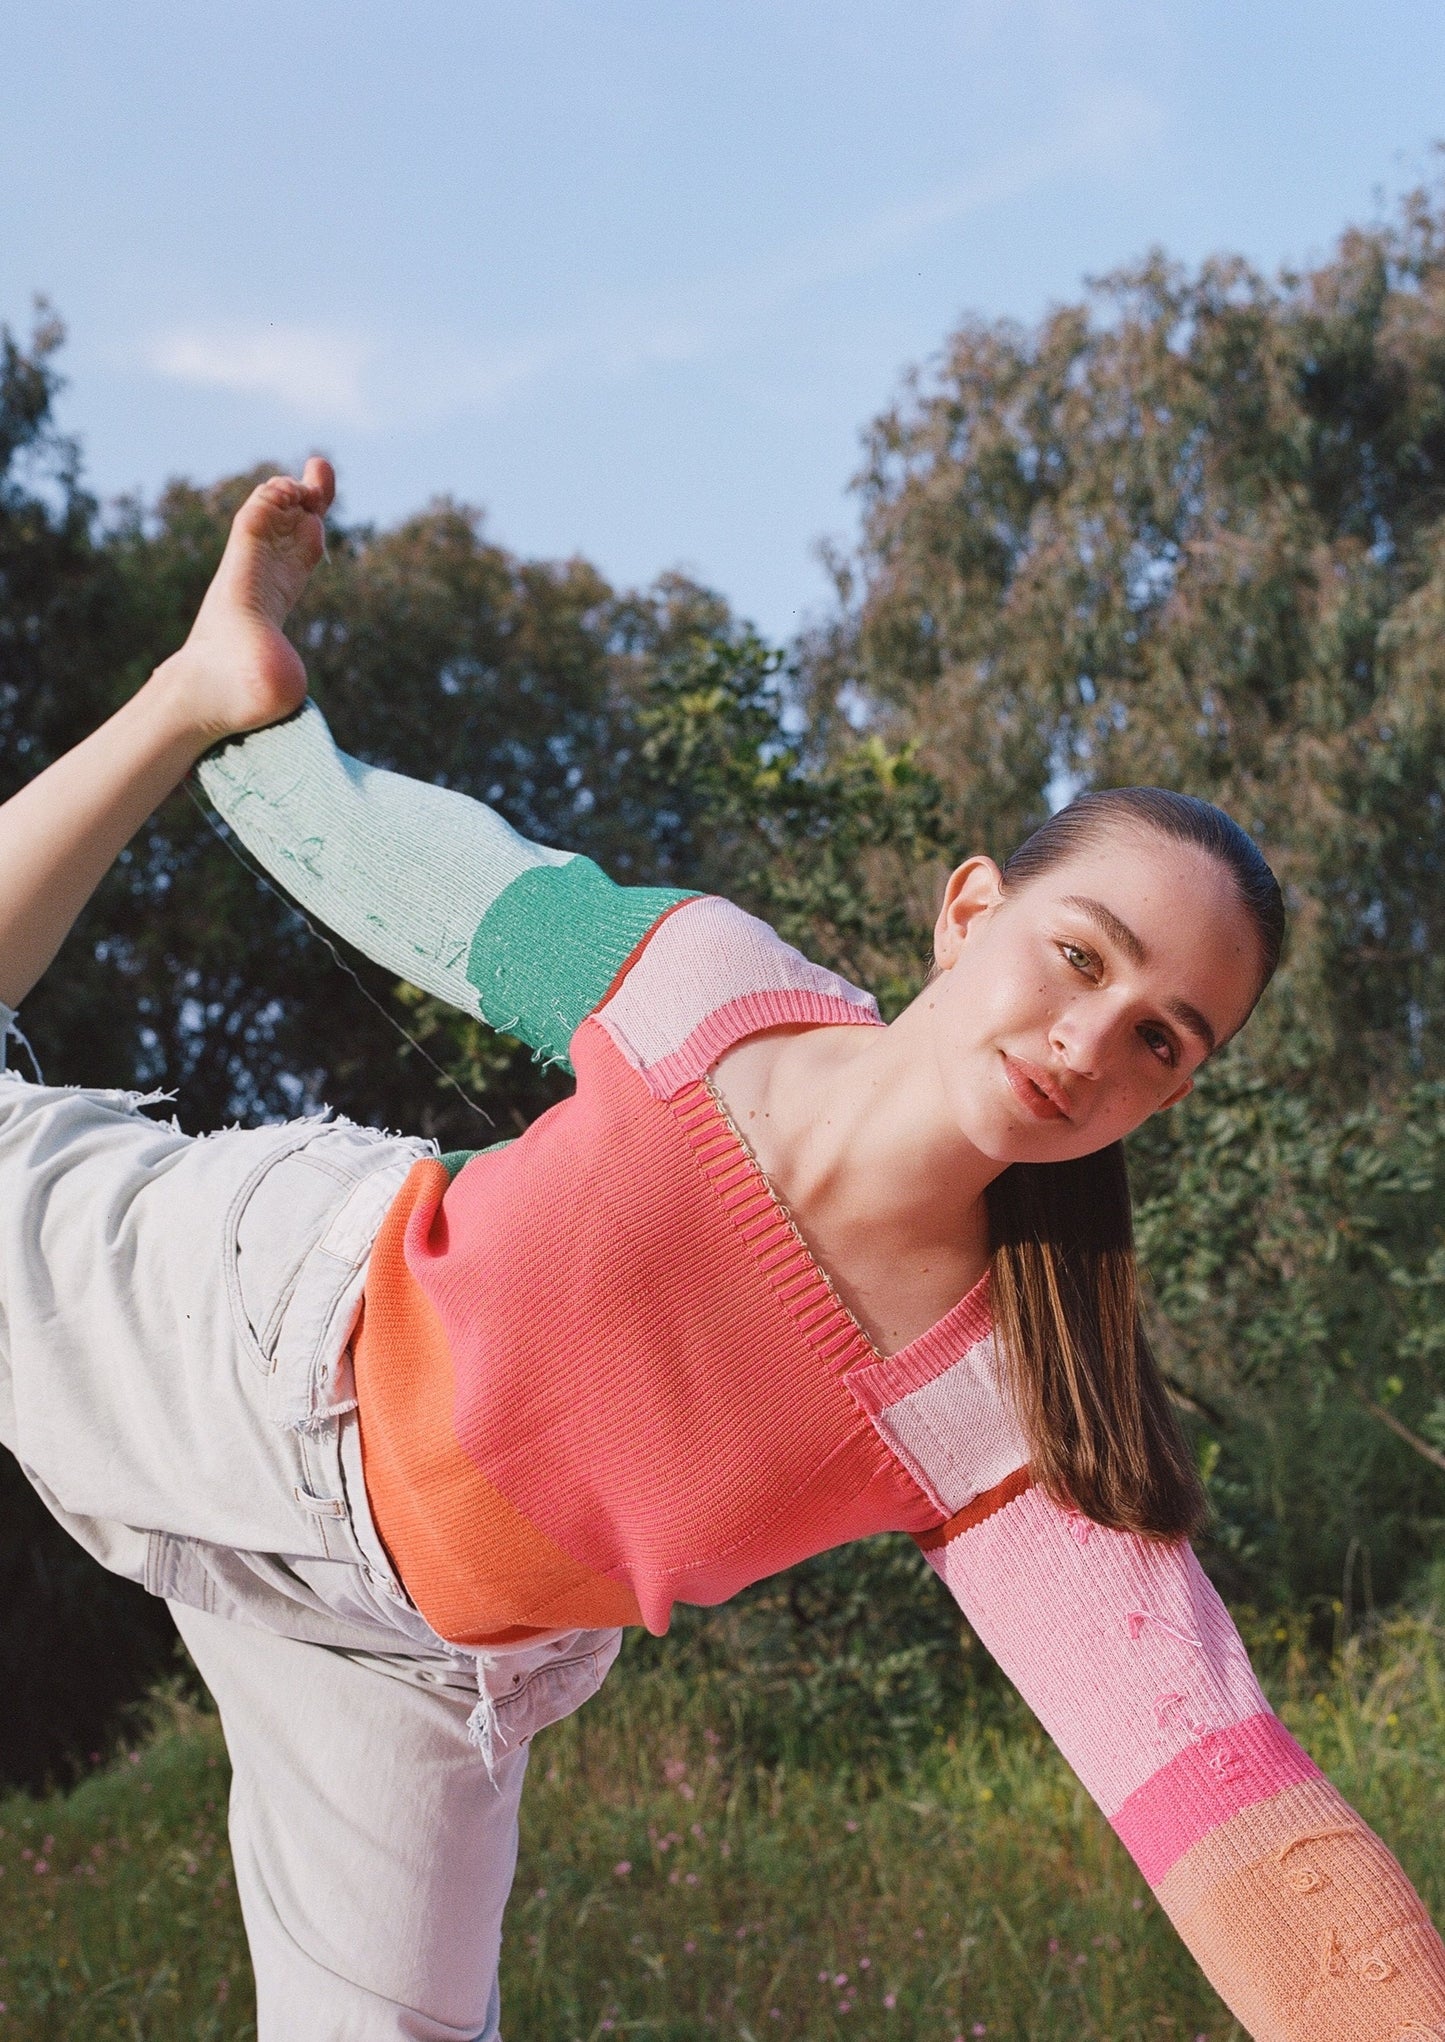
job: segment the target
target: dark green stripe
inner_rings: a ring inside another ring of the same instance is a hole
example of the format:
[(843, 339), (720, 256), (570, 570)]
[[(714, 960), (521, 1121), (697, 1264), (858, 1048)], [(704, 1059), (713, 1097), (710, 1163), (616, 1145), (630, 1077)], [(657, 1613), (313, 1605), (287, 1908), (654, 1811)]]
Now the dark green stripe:
[(579, 857), (559, 866), (533, 866), (512, 881), (489, 908), (473, 938), (467, 971), (487, 1023), (528, 1043), (542, 1060), (566, 1064), (571, 1037), (578, 1025), (600, 1003), (624, 961), (668, 910), (692, 895), (674, 889), (621, 887), (612, 882), (591, 860)]
[(439, 1159), (453, 1181), (466, 1164), (478, 1156), (498, 1151), (512, 1145), (518, 1137), (513, 1136), (476, 1150), (459, 1150), (443, 1153)]

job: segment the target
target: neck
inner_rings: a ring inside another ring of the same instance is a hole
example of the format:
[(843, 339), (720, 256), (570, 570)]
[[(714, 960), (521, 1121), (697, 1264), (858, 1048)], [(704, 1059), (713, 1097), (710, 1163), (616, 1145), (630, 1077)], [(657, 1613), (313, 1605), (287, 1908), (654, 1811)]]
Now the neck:
[(802, 1232), (878, 1345), (889, 1352), (935, 1322), (972, 1286), (987, 1264), (988, 1238), (984, 1191), (1001, 1166), (973, 1148), (947, 1120), (933, 1052), (917, 1009), (911, 1007), (888, 1028), (829, 1026), (753, 1038), (723, 1058), (716, 1076), (722, 1098)]

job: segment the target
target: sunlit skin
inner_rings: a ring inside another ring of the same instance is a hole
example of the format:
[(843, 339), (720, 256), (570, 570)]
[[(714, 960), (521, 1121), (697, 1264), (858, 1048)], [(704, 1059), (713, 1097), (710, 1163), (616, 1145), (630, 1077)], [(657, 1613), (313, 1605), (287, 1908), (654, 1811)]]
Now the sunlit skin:
[(988, 1263), (985, 1187), (1010, 1163), (1071, 1159), (1104, 1148), (1187, 1095), (1200, 1064), (1244, 1021), (1259, 987), (1258, 941), (1228, 871), (1205, 853), (1147, 830), (1116, 828), (1027, 885), (1005, 889), (992, 859), (973, 857), (951, 875), (935, 930), (936, 976), (887, 1030), (845, 1026), (782, 1031), (744, 1043), (724, 1058), (716, 1077), (724, 1102), (841, 1294), (881, 1352), (892, 1353), (928, 1329), (974, 1284)]

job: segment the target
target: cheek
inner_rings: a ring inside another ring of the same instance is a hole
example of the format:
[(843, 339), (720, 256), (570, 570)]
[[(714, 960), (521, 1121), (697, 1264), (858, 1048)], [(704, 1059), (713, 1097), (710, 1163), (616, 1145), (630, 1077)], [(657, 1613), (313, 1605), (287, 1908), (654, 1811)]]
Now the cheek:
[(1121, 1108), (1127, 1111), (1132, 1126), (1140, 1124), (1158, 1110), (1177, 1088), (1180, 1081), (1175, 1070), (1161, 1070), (1157, 1077), (1145, 1071), (1134, 1074), (1129, 1083), (1121, 1088)]
[(1050, 978), (1046, 963), (1033, 951), (1023, 954), (1009, 944), (981, 944), (972, 956), (965, 952), (947, 974), (947, 985), (940, 987), (940, 1036), (955, 1053), (989, 1051), (996, 1045), (1046, 1033), (1063, 1007), (1065, 990)]

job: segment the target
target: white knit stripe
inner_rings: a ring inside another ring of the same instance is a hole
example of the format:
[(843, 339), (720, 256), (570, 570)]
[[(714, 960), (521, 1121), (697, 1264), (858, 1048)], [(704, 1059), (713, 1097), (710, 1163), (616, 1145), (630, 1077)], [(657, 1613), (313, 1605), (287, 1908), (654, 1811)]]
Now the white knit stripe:
[(198, 774), (209, 799), (245, 846), (306, 911), (386, 969), (472, 1015), (481, 1013), (477, 993), (465, 975), (473, 938), (484, 915), (511, 882), (533, 867), (566, 865), (576, 855), (530, 843), (486, 805), (461, 794), (366, 765), (339, 751), (319, 710), (309, 702), (296, 717), (254, 733), (202, 761)]
[(765, 924), (723, 899), (707, 896), (683, 905), (663, 921), (614, 995), (596, 1014), (628, 1061), (643, 1072), (681, 1050), (714, 1011), (759, 992), (803, 992), (841, 1003), (862, 1022), (877, 1022), (879, 1013), (873, 997), (803, 957)]
[(951, 1516), (1030, 1459), (1027, 1439), (998, 1378), (994, 1343), (991, 1337), (978, 1342), (945, 1372), (876, 1413), (874, 1423), (908, 1467)]

